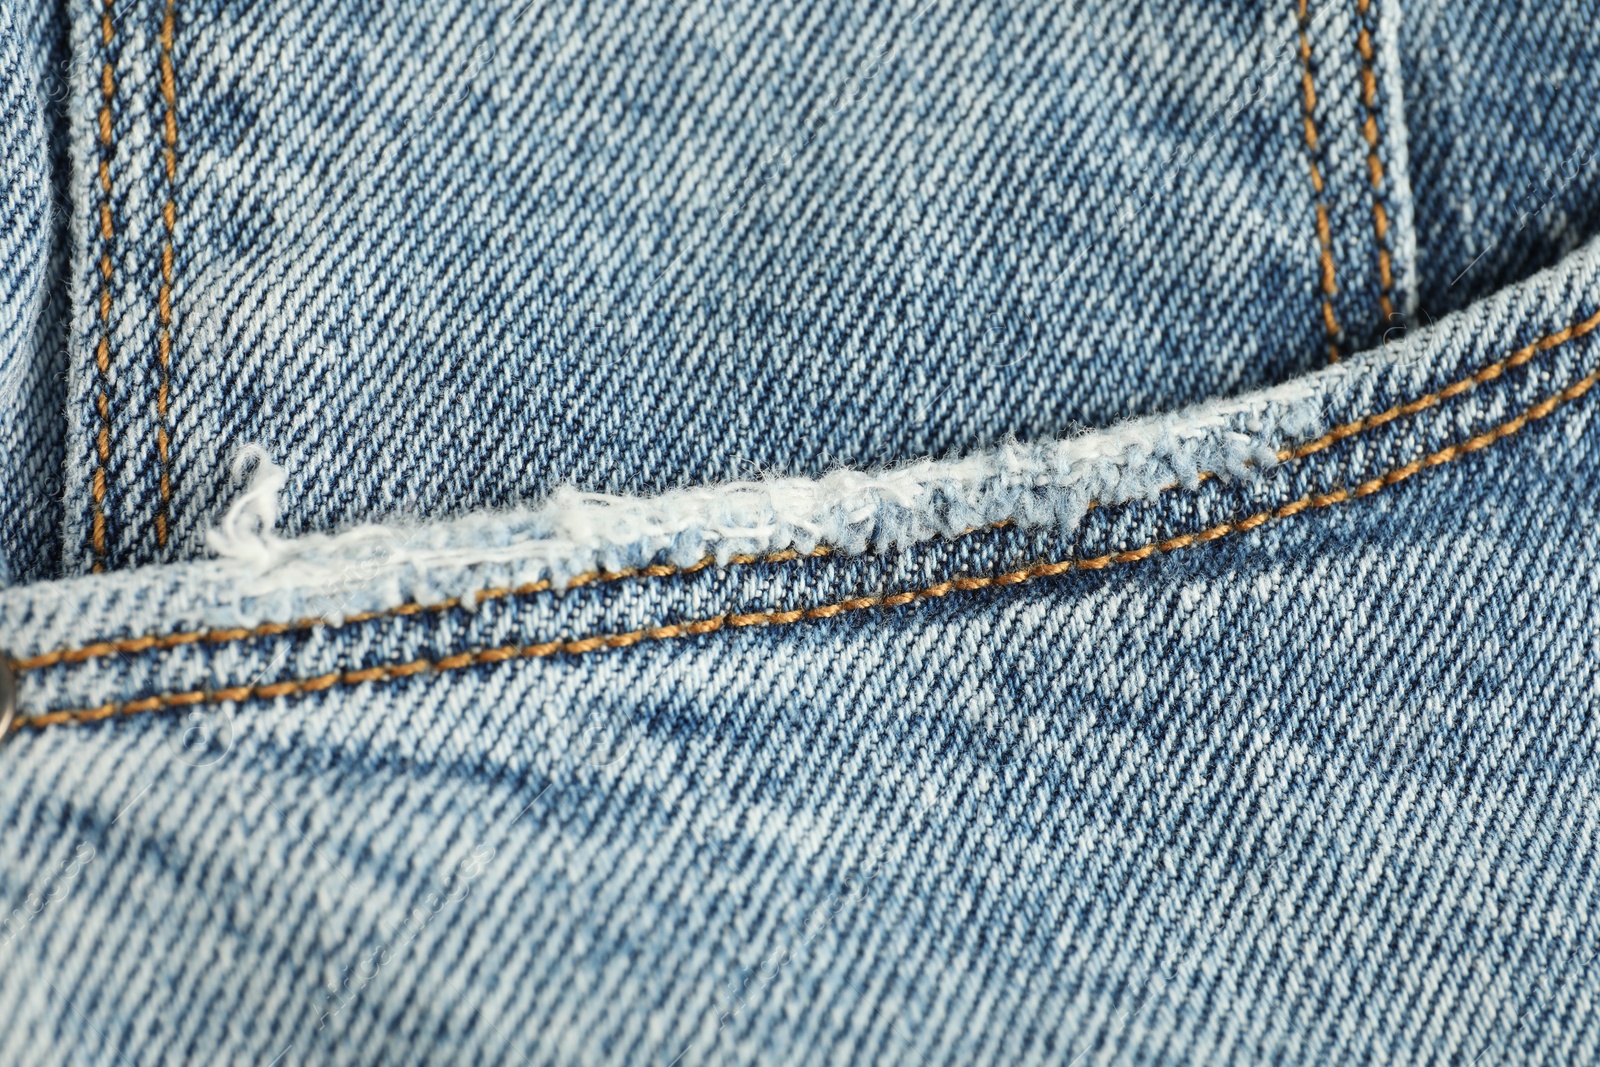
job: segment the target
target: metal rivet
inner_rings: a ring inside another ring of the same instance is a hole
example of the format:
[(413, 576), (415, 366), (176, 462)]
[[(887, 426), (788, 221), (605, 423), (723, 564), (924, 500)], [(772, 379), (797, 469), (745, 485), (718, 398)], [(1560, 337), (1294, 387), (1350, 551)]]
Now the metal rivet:
[(0, 651), (0, 742), (4, 741), (12, 731), (16, 715), (16, 679), (8, 657)]

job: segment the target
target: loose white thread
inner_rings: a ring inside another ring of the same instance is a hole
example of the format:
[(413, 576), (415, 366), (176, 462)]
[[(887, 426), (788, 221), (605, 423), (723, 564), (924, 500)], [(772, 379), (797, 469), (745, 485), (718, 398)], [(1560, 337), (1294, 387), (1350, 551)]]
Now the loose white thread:
[(287, 484), (287, 474), (260, 445), (247, 444), (240, 448), (231, 465), (232, 479), (237, 484), (248, 483), (245, 492), (236, 499), (214, 529), (207, 532), (206, 545), (216, 555), (253, 564), (262, 568), (270, 567), (274, 559), (273, 542), (282, 540), (271, 535), (279, 516), (279, 495)]

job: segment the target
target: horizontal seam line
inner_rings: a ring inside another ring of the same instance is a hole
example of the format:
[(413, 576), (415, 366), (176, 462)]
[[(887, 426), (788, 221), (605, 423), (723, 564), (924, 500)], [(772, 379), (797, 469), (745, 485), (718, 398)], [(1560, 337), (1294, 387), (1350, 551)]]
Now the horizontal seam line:
[[(1432, 407), (1525, 364), (1536, 355), (1586, 335), (1600, 325), (1600, 310), (1588, 319), (1536, 340), (1515, 353), (1435, 392), (1342, 425), (1305, 444), (1277, 452), (1281, 463), (1315, 454), (1340, 441)], [(308, 618), (290, 622), (268, 623), (252, 627), (141, 636), (60, 649), (12, 661), (11, 668), (17, 674), (65, 663), (74, 664), (113, 654), (164, 651), (197, 643), (222, 644), (310, 629), (327, 624), (324, 619)], [(692, 574), (715, 563), (712, 556), (686, 567), (656, 565), (613, 572), (586, 572), (571, 579), (564, 588), (570, 590), (597, 582), (660, 578)], [(414, 602), (379, 611), (356, 613), (342, 620), (346, 624), (451, 610), (460, 606), (459, 598), (451, 598), (429, 606)], [(790, 549), (764, 555), (734, 555), (727, 565), (786, 562), (829, 555), (835, 550), (826, 545), (805, 553)], [(537, 594), (554, 588), (549, 579), (514, 587), (489, 589), (474, 594), (476, 602)], [(1008, 521), (975, 528), (964, 533), (1007, 526)], [(1214, 476), (1209, 472), (1202, 472), (1200, 480)]]
[(545, 658), (559, 654), (579, 655), (643, 642), (709, 634), (724, 628), (791, 624), (874, 607), (892, 608), (961, 591), (976, 591), (1015, 585), (1076, 570), (1099, 570), (1115, 564), (1129, 563), (1256, 529), (1266, 523), (1368, 496), (1419, 473), (1492, 445), (1544, 417), (1561, 404), (1582, 397), (1600, 378), (1600, 368), (1491, 430), (1422, 457), (1348, 489), (1309, 495), (1248, 517), (1158, 541), (1133, 549), (1086, 559), (1044, 563), (994, 576), (955, 578), (919, 589), (887, 595), (853, 598), (813, 608), (725, 615), (615, 634), (464, 652), (436, 660), (421, 659), (268, 684), (162, 694), (127, 702), (45, 713), (15, 720), (11, 731), (103, 719), (182, 706), (304, 695), (342, 685), (393, 680), (427, 672), (442, 672), (518, 659)]

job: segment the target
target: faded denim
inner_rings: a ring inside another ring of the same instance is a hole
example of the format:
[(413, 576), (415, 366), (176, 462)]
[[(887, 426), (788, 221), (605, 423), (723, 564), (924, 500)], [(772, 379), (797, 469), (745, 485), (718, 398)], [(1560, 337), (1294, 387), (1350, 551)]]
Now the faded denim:
[(1600, 259), (1589, 107), (1597, 89), (1581, 5), (1198, 5), (1179, 12), (1099, 4), (533, 6), (79, 3), (63, 19), (27, 15), (0, 26), (10, 243), (2, 355), (33, 376), (0, 398), (47, 431), (16, 453), (7, 490), (55, 518), (8, 528), (0, 629), (20, 716), (0, 754), (0, 1063), (1592, 1063), (1600, 944), (1599, 680)]
[[(880, 2), (850, 6), (739, 3), (411, 5), (379, 12), (301, 4), (177, 6), (168, 47), (162, 3), (131, 5), (106, 46), (97, 3), (76, 7), (75, 42), (100, 60), (77, 70), (76, 196), (109, 208), (114, 225), (78, 228), (66, 560), (69, 572), (194, 557), (231, 496), (228, 468), (238, 443), (269, 442), (290, 476), (282, 528), (296, 534), (400, 515), (444, 516), (540, 498), (559, 486), (634, 494), (772, 472), (800, 476), (1046, 437), (1272, 383), (1372, 344), (1415, 288), (1395, 16), (1380, 3), (1365, 15), (1379, 95), (1362, 103), (1354, 3), (1310, 13), (1317, 149), (1309, 151), (1295, 6), (1208, 4), (1182, 13), (1109, 5)], [(1361, 124), (1371, 117), (1387, 181), (1372, 189)], [(1387, 205), (1388, 290), (1380, 281), (1374, 203)], [(167, 61), (175, 69), (171, 102), (159, 78)], [(1330, 235), (1326, 270), (1316, 250), (1321, 229)], [(120, 79), (107, 99), (102, 66)], [(112, 372), (96, 367), (105, 340)]]

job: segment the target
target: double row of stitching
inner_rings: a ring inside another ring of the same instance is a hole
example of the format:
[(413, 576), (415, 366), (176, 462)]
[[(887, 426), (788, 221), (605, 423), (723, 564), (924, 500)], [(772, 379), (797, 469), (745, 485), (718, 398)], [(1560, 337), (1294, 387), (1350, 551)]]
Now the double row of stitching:
[(1358, 0), (1357, 11), (1359, 20), (1357, 46), (1361, 61), (1361, 99), (1366, 115), (1361, 129), (1368, 146), (1367, 164), (1372, 192), (1374, 234), (1376, 239), (1379, 282), (1379, 300), (1383, 324), (1388, 325), (1394, 313), (1392, 294), (1393, 285), (1392, 262), (1387, 240), (1389, 224), (1383, 201), (1385, 172), (1380, 156), (1380, 130), (1377, 112), (1378, 85), (1375, 72), (1372, 36), (1366, 23), (1369, 19), (1371, 0)]
[(710, 634), (723, 629), (789, 625), (875, 608), (890, 609), (957, 593), (999, 589), (1077, 571), (1094, 571), (1204, 544), (1311, 511), (1361, 499), (1405, 481), (1421, 471), (1446, 464), (1509, 437), (1563, 404), (1585, 395), (1600, 378), (1599, 369), (1489, 431), (1421, 457), (1348, 489), (1305, 496), (1273, 509), (1123, 551), (1090, 558), (1043, 563), (991, 576), (958, 577), (920, 588), (882, 596), (859, 597), (808, 608), (732, 614), (617, 633), (467, 651), (436, 660), (418, 659), (265, 684), (159, 694), (127, 702), (50, 712), (17, 721), (12, 730), (77, 723), (193, 705), (298, 697), (338, 687), (393, 681), (424, 674), (435, 674), (523, 659), (574, 656), (650, 642)]
[(1331, 299), (1337, 292), (1337, 273), (1333, 256), (1331, 226), (1325, 196), (1325, 182), (1318, 163), (1320, 141), (1315, 119), (1317, 96), (1313, 77), (1312, 52), (1309, 37), (1310, 23), (1307, 0), (1297, 0), (1299, 53), (1302, 67), (1303, 126), (1316, 215), (1316, 229), (1319, 246), (1321, 303), (1329, 362), (1337, 362), (1340, 357), (1339, 339), (1341, 330)]
[[(110, 542), (106, 505), (111, 464), (112, 415), (111, 408), (112, 321), (115, 236), (111, 166), (116, 150), (114, 109), (117, 81), (111, 48), (116, 37), (114, 0), (103, 0), (100, 22), (102, 48), (105, 52), (101, 73), (101, 105), (98, 117), (100, 207), (99, 212), (100, 259), (99, 334), (95, 355), (99, 386), (95, 401), (98, 424), (94, 440), (95, 464), (91, 485), (93, 508), (90, 533), (94, 573), (105, 571)], [(171, 491), (168, 416), (170, 386), (171, 302), (176, 215), (177, 143), (176, 88), (173, 54), (175, 31), (175, 0), (167, 0), (160, 35), (160, 91), (165, 105), (162, 132), (162, 156), (168, 192), (160, 214), (165, 231), (161, 254), (157, 307), (157, 349), (159, 380), (156, 402), (156, 446), (159, 469), (159, 499), (155, 521), (157, 543), (164, 547), (168, 540)]]
[[(1496, 379), (1545, 352), (1582, 337), (1600, 327), (1600, 311), (1586, 319), (1541, 338), (1439, 390), (1339, 426), (1313, 440), (1278, 452), (1280, 463), (1305, 458), (1346, 439), (1418, 413)], [(86, 661), (105, 656), (167, 650), (194, 644), (225, 644), (257, 638), (278, 636), (327, 625), (326, 619), (309, 618), (286, 622), (267, 623), (255, 627), (201, 630), (119, 639), (60, 649), (13, 661), (12, 669), (18, 673)], [(715, 563), (709, 556), (688, 567), (661, 565), (611, 572), (589, 572), (571, 579), (564, 588), (573, 589), (592, 583), (640, 579), (659, 579), (695, 573)], [(383, 610), (353, 614), (343, 619), (346, 624), (452, 610), (461, 606), (454, 598), (426, 605), (414, 602)], [(788, 550), (762, 555), (736, 555), (727, 562), (731, 565), (774, 564), (829, 555), (833, 550), (822, 545), (809, 553)], [(551, 592), (552, 582), (543, 580), (514, 587), (493, 588), (475, 594), (478, 602)]]
[(1380, 413), (1347, 423), (1294, 450), (1295, 456), (1306, 456), (1322, 450), (1342, 440), (1381, 426), (1397, 418), (1416, 414), (1501, 377), (1507, 371), (1522, 366), (1538, 355), (1583, 337), (1600, 327), (1600, 310), (1586, 318), (1554, 333), (1544, 336), (1520, 349), (1437, 391), (1428, 393), (1411, 401), (1396, 405)]
[[(57, 650), (13, 661), (10, 665), (15, 673), (44, 669), (61, 664), (75, 664), (106, 656), (169, 650), (195, 644), (227, 644), (257, 638), (285, 635), (330, 624), (325, 618), (312, 617), (287, 622), (263, 624), (247, 628), (231, 628), (152, 635), (106, 641)], [(571, 590), (599, 582), (663, 578), (693, 574), (715, 564), (715, 558), (708, 557), (688, 566), (655, 565), (609, 572), (595, 571), (574, 576), (562, 588)], [(463, 606), (457, 597), (426, 604), (411, 602), (389, 609), (350, 614), (342, 620), (347, 625), (379, 619), (403, 617), (454, 610)], [(819, 546), (806, 554), (792, 549), (761, 555), (743, 554), (730, 557), (728, 565), (772, 564), (831, 555), (834, 550), (828, 546)], [(479, 603), (552, 591), (555, 585), (547, 579), (512, 587), (492, 588), (476, 593), (473, 599)]]
[[(1378, 115), (1378, 87), (1372, 29), (1372, 0), (1357, 0), (1357, 23), (1356, 46), (1360, 62), (1360, 98), (1364, 116), (1360, 131), (1367, 144), (1367, 166), (1371, 192), (1381, 319), (1386, 326), (1394, 316), (1392, 255), (1389, 246), (1389, 218), (1384, 204), (1385, 170), (1381, 157), (1381, 133)], [(1307, 0), (1298, 0), (1297, 8), (1300, 58), (1302, 63), (1302, 100), (1304, 135), (1311, 176), (1319, 253), (1322, 320), (1328, 339), (1329, 362), (1337, 362), (1340, 357), (1339, 341), (1342, 331), (1332, 303), (1338, 289), (1329, 212), (1326, 201), (1324, 177), (1319, 167), (1320, 141), (1315, 118), (1317, 99), (1313, 75), (1313, 54), (1309, 36), (1310, 23)]]

